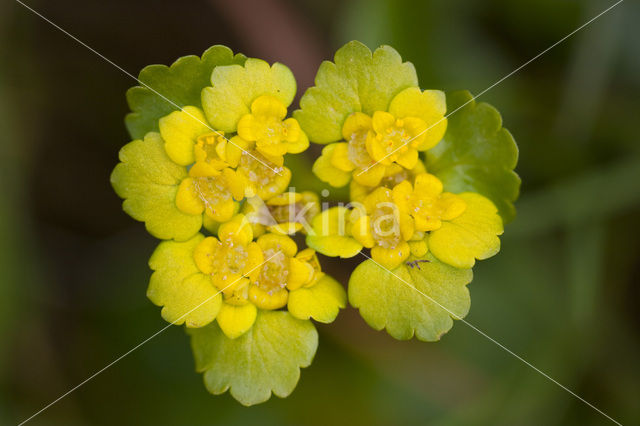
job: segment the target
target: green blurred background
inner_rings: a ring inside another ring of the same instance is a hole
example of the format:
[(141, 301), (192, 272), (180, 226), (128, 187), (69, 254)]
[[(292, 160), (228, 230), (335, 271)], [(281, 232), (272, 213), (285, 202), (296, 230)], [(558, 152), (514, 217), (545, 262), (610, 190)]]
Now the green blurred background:
[[(518, 219), (507, 227), (501, 254), (478, 265), (470, 288), (473, 304), (467, 320), (622, 423), (640, 425), (640, 145), (637, 127), (640, 115), (640, 3), (626, 1), (480, 98), (496, 106), (521, 147), (518, 171), (523, 180)], [(150, 272), (145, 264), (157, 242), (124, 213), (108, 181), (120, 147), (129, 141), (122, 121), (127, 109), (124, 94), (136, 82), (14, 1), (3, 1), (0, 12), (0, 424), (17, 424), (164, 326), (158, 310), (144, 296)], [(461, 322), (438, 343), (400, 342), (369, 328), (353, 309), (347, 309), (332, 326), (320, 326), (320, 346), (312, 367), (304, 370), (294, 395), (244, 409), (229, 396), (210, 396), (195, 371), (187, 336), (179, 327), (172, 327), (34, 419), (33, 425), (363, 424), (502, 425), (606, 425), (608, 420)], [(168, 64), (184, 54), (199, 54), (212, 44), (225, 44), (240, 52), (291, 65), (303, 90), (311, 84), (318, 64), (345, 42), (357, 38), (372, 47), (389, 43), (417, 67), (422, 87), (480, 92), (612, 4), (608, 1), (509, 0), (459, 1), (362, 0), (287, 1), (283, 0), (111, 1), (28, 0), (28, 4), (131, 73), (152, 62)], [(325, 260), (325, 266), (345, 283), (353, 263)]]

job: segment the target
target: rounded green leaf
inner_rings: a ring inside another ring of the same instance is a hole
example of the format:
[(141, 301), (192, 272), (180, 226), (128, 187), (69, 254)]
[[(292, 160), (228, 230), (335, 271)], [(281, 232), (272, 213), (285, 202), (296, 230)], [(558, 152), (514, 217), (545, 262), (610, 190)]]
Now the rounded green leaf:
[(401, 340), (410, 339), (415, 335), (421, 341), (436, 341), (453, 326), (452, 316), (457, 320), (467, 315), (470, 305), (470, 296), (466, 286), (472, 279), (472, 269), (457, 269), (438, 261), (435, 257), (428, 255), (420, 260), (412, 256), (407, 262), (390, 271), (370, 259), (363, 262), (352, 273), (348, 288), (348, 296), (350, 304), (359, 309), (360, 314), (371, 327), (377, 330), (385, 329), (393, 337)]
[(201, 327), (214, 320), (221, 307), (222, 297), (219, 290), (214, 287), (209, 276), (200, 273), (195, 263), (193, 256), (194, 249), (204, 238), (202, 233), (185, 242), (165, 241), (159, 244), (149, 261), (149, 266), (154, 272), (151, 277), (146, 296), (155, 304), (163, 307), (161, 314), (166, 321), (179, 325), (184, 323), (189, 327)]
[(205, 327), (186, 330), (190, 335), (197, 371), (204, 373), (205, 386), (213, 394), (221, 394), (229, 390), (232, 396), (242, 404), (248, 406), (268, 401), (272, 393), (279, 397), (286, 397), (293, 391), (299, 379), (300, 369), (310, 365), (316, 352), (318, 341), (317, 331), (311, 322), (297, 319), (285, 311), (266, 311), (260, 310), (250, 331), (235, 339), (228, 339), (215, 322)]
[(381, 46), (372, 53), (363, 43), (351, 41), (337, 51), (334, 58), (335, 62), (325, 61), (321, 64), (315, 79), (315, 86), (307, 90), (300, 101), (301, 109), (294, 112), (294, 116), (312, 141), (316, 143), (328, 143), (340, 140), (343, 123), (349, 114), (360, 111), (370, 115), (375, 111), (386, 111), (392, 98), (405, 88), (419, 85), (414, 66), (409, 62), (403, 62), (398, 52), (389, 46)]
[(241, 54), (234, 54), (228, 47), (216, 45), (205, 51), (201, 57), (192, 55), (179, 58), (169, 67), (162, 65), (151, 65), (144, 68), (140, 73), (138, 79), (143, 85), (132, 87), (127, 92), (127, 101), (132, 112), (126, 116), (125, 121), (128, 130), (132, 138), (143, 138), (147, 132), (158, 131), (158, 120), (162, 117), (187, 105), (201, 107), (201, 92), (203, 88), (209, 85), (212, 72), (215, 67), (220, 65), (243, 64), (247, 57)]
[(286, 106), (290, 105), (296, 93), (296, 81), (291, 71), (283, 64), (275, 63), (271, 66), (266, 62), (260, 59), (248, 58), (243, 66), (237, 65), (217, 67), (211, 75), (211, 86), (205, 88), (202, 92), (202, 104), (207, 119), (215, 129), (227, 132), (236, 132), (238, 122), (242, 116), (251, 112), (251, 106), (253, 101), (261, 95), (271, 95), (278, 99)]
[(160, 239), (173, 239), (182, 241), (190, 238), (198, 232), (202, 225), (202, 215), (189, 215), (182, 212), (175, 206), (175, 199), (179, 184), (187, 175), (186, 168), (173, 163), (168, 157), (164, 149), (164, 143), (159, 134), (155, 133), (148, 133), (143, 140), (135, 140), (126, 145), (120, 150), (119, 157), (121, 162), (114, 169), (111, 176), (111, 183), (117, 194), (124, 199), (123, 206), (124, 211), (137, 220), (144, 222), (149, 233)]
[(326, 323), (330, 323), (334, 321), (338, 314), (340, 309), (346, 307), (346, 293), (343, 287), (333, 278), (325, 274), (313, 286), (300, 288), (289, 293), (288, 305), (288, 309), (291, 314), (297, 318), (305, 320), (311, 318), (319, 322)]
[(496, 206), (505, 223), (511, 221), (515, 216), (515, 208), (513, 203), (519, 196), (520, 179), (514, 171), (518, 158), (518, 148), (512, 135), (502, 127), (502, 119), (499, 112), (487, 103), (476, 103), (469, 91), (447, 92), (447, 96), (448, 126), (443, 140), (437, 145), (426, 153), (426, 166), (428, 171), (438, 177), (443, 183), (445, 191), (456, 193), (468, 191), (480, 193), (491, 200)]

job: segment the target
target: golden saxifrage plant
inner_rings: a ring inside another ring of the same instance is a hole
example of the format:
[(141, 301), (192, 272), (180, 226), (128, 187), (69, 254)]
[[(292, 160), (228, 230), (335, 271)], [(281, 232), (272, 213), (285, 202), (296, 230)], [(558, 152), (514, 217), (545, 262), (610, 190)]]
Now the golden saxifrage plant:
[[(132, 111), (125, 120), (133, 141), (124, 146), (110, 180), (127, 213), (144, 224), (149, 233), (161, 240), (149, 261), (152, 272), (147, 295), (167, 322), (184, 326), (191, 339), (196, 365), (210, 393), (219, 394), (228, 390), (243, 405), (265, 402), (273, 394), (285, 398), (297, 385), (301, 368), (311, 364), (319, 341), (313, 322), (332, 323), (348, 301), (375, 330), (386, 329), (394, 338), (436, 341), (469, 311), (470, 300), (468, 288), (475, 262), (497, 254), (504, 223), (512, 219), (520, 181), (514, 170), (519, 152), (511, 134), (502, 127), (500, 114), (490, 105), (476, 102), (467, 91), (447, 93), (420, 89), (414, 67), (388, 45), (372, 51), (359, 42), (349, 42), (319, 68), (315, 82), (301, 97), (299, 110), (288, 111), (296, 93), (296, 80), (287, 66), (246, 57), (223, 46), (213, 46), (202, 55), (179, 58), (172, 66), (151, 65), (140, 72), (140, 84), (126, 93)], [(305, 180), (317, 178), (331, 187), (349, 186), (349, 200), (323, 209), (318, 194), (289, 188), (293, 172), (286, 166), (287, 157), (305, 152), (311, 143), (325, 145)], [(322, 271), (318, 255), (347, 258), (361, 255), (362, 261), (344, 286)]]

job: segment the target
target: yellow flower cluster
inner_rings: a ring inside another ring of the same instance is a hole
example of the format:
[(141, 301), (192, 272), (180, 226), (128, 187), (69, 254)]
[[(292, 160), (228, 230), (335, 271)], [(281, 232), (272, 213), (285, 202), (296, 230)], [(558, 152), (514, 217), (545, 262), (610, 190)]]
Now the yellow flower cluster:
[(353, 180), (353, 184), (370, 188), (378, 187), (384, 179), (420, 166), (418, 152), (430, 149), (440, 141), (447, 128), (445, 96), (443, 92), (435, 90), (422, 91), (418, 88), (414, 87), (403, 90), (390, 102), (389, 111), (376, 111), (370, 116), (362, 112), (354, 112), (347, 117), (342, 127), (342, 135), (344, 142), (331, 143), (325, 147), (321, 156), (314, 165), (314, 171), (319, 178), (333, 186), (341, 187)]
[[(121, 153), (122, 163), (116, 167), (112, 179), (116, 188), (125, 198), (131, 214), (144, 220), (152, 233), (160, 238), (176, 240), (162, 242), (149, 262), (154, 270), (148, 294), (153, 302), (163, 307), (162, 314), (168, 321), (194, 328), (202, 327), (215, 320), (228, 338), (234, 339), (246, 333), (255, 322), (260, 310), (274, 310), (285, 308), (297, 319), (331, 322), (346, 302), (345, 289), (321, 271), (315, 250), (309, 248), (299, 251), (296, 243), (288, 235), (307, 230), (305, 225), (320, 211), (318, 196), (311, 192), (284, 192), (291, 180), (291, 171), (283, 165), (285, 154), (303, 152), (309, 145), (308, 138), (295, 118), (287, 118), (287, 110), (295, 94), (295, 81), (289, 68), (277, 63), (272, 66), (258, 59), (247, 59), (245, 64), (216, 67), (211, 76), (212, 85), (202, 90), (201, 107), (189, 105), (160, 118), (158, 122), (158, 133), (150, 132), (141, 140), (133, 141)], [(206, 236), (198, 232), (203, 227), (214, 235)]]
[[(316, 285), (324, 275), (314, 250), (306, 249), (299, 252), (296, 243), (288, 236), (269, 233), (264, 234), (253, 242), (253, 229), (243, 214), (238, 214), (230, 221), (220, 226), (217, 237), (210, 236), (200, 240), (193, 250), (192, 256), (199, 274), (205, 275), (222, 296), (218, 309), (209, 309), (204, 322), (207, 323), (215, 319), (222, 330), (229, 338), (235, 338), (245, 333), (254, 323), (259, 309), (270, 310), (278, 309), (288, 305), (291, 312), (303, 312), (304, 308), (299, 304), (315, 302), (292, 297), (289, 301), (289, 294)], [(323, 281), (319, 285), (329, 292), (338, 290)], [(316, 318), (321, 321), (329, 322), (334, 319), (329, 316)], [(200, 326), (204, 324), (186, 324), (193, 326)]]
[(166, 154), (175, 162), (182, 165), (190, 165), (189, 176), (181, 182), (176, 198), (176, 205), (183, 212), (194, 215), (205, 213), (212, 221), (223, 222), (228, 220), (237, 212), (236, 203), (246, 197), (256, 195), (265, 200), (284, 192), (291, 178), (291, 172), (283, 166), (284, 161), (283, 154), (301, 152), (307, 148), (308, 140), (295, 119), (290, 118), (285, 120), (286, 106), (275, 97), (264, 95), (253, 101), (250, 112), (240, 118), (236, 135), (225, 136), (224, 131), (216, 130), (208, 123), (202, 110), (189, 106), (160, 119), (160, 134), (165, 143)]

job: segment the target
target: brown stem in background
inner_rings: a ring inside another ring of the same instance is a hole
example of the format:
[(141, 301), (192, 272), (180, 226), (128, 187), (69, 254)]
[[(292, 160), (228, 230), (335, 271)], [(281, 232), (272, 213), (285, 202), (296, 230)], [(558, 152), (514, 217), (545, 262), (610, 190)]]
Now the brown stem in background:
[(238, 36), (246, 42), (246, 55), (262, 58), (270, 62), (278, 61), (287, 65), (293, 72), (298, 83), (298, 90), (296, 100), (309, 87), (313, 84), (316, 71), (322, 60), (328, 58), (326, 46), (312, 24), (297, 10), (285, 1), (279, 0), (211, 0), (215, 7), (238, 31)]

